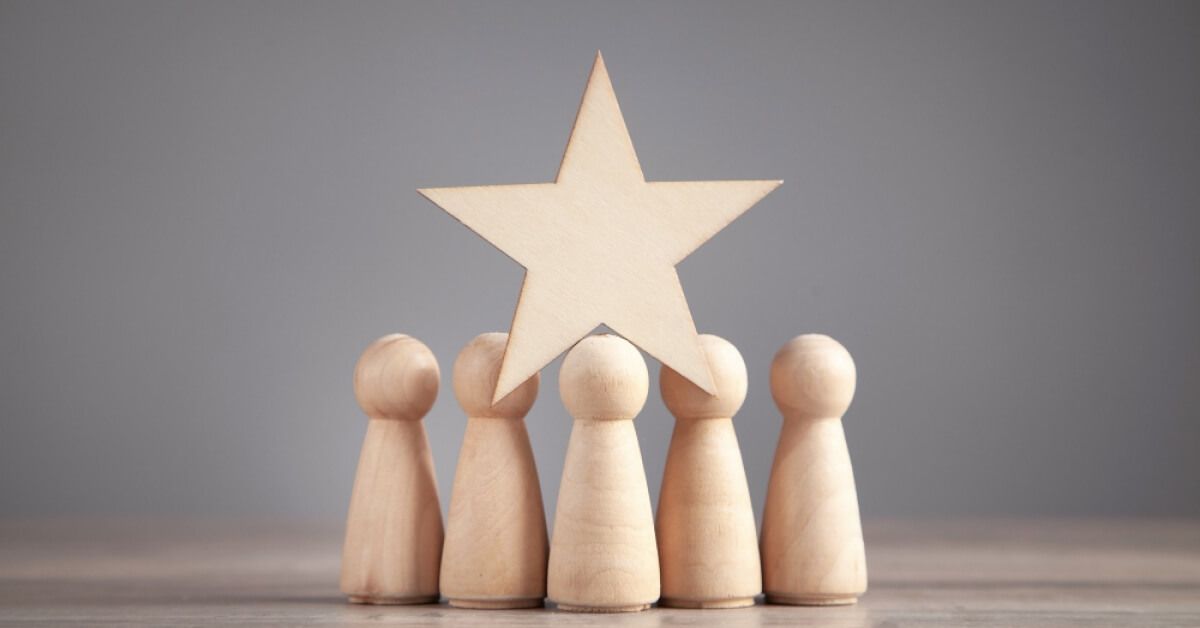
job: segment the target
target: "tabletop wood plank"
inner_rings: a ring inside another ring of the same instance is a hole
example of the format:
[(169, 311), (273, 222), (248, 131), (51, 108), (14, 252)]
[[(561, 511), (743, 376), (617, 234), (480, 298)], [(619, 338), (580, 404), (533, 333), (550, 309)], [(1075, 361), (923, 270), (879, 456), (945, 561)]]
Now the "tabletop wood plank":
[(345, 604), (336, 589), (341, 537), (341, 524), (241, 519), (116, 519), (0, 520), (0, 625), (401, 625), (469, 625), (487, 622), (498, 627), (523, 625), (738, 626), (844, 626), (1081, 625), (1200, 626), (1200, 520), (981, 519), (865, 521), (871, 588), (856, 607), (800, 608), (761, 605), (741, 610), (704, 611), (661, 609), (619, 616), (576, 615), (549, 610), (485, 612), (453, 609), (443, 604), (418, 607), (367, 607)]

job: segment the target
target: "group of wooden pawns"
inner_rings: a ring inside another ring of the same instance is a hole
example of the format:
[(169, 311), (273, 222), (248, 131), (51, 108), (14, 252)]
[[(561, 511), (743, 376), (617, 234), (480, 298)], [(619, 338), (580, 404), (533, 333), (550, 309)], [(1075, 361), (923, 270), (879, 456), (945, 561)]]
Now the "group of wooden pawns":
[(482, 609), (539, 608), (547, 598), (563, 611), (608, 612), (644, 610), (652, 604), (689, 608), (734, 608), (752, 605), (763, 592), (767, 603), (798, 605), (853, 604), (866, 589), (867, 575), (856, 491), (841, 419), (855, 392), (856, 368), (846, 348), (826, 335), (798, 335), (781, 348), (771, 364), (770, 389), (784, 419), (769, 482), (760, 540), (732, 419), (747, 394), (745, 362), (732, 343), (712, 335), (699, 336), (719, 394), (713, 397), (667, 367), (660, 371), (662, 400), (677, 420), (669, 449), (655, 518), (633, 421), (647, 399), (649, 380), (646, 364), (636, 347), (616, 335), (589, 335), (568, 352), (558, 376), (562, 401), (574, 420), (559, 489), (553, 539), (548, 539), (540, 486), (524, 418), (538, 395), (538, 374), (493, 406), (492, 400), (508, 334), (487, 332), (473, 339), (458, 355), (453, 372), (453, 390), (468, 418), (444, 531), (431, 454), (422, 419), (434, 403), (441, 380), (436, 358), (424, 344), (408, 335), (392, 334), (373, 342), (358, 361), (354, 377), (355, 394), (369, 421), (349, 508), (340, 586), (351, 602), (374, 604), (435, 603), (444, 595), (454, 607)]

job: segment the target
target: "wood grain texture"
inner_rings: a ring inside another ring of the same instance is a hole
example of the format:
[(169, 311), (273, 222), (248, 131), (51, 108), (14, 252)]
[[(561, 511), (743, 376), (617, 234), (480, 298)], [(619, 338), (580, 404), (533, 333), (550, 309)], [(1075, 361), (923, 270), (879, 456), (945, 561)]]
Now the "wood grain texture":
[(508, 335), (503, 333), (487, 333), (474, 338), (460, 353), (455, 362), (453, 380), (456, 397), (469, 418), (460, 451), (449, 510), (440, 579), (441, 592), (451, 605), (467, 608), (506, 609), (540, 607), (546, 594), (548, 539), (538, 474), (524, 419), (537, 397), (540, 377), (536, 374), (493, 407), (491, 401)]
[(753, 605), (762, 588), (757, 530), (748, 483), (732, 419), (745, 399), (748, 383), (746, 366), (738, 350), (726, 340), (706, 334), (699, 337), (719, 395), (713, 397), (667, 367), (661, 368), (660, 387), (665, 404), (677, 419), (666, 459), (656, 518), (656, 529), (662, 578), (662, 597), (659, 605), (689, 608), (734, 608)]
[(0, 520), (0, 626), (180, 625), (265, 626), (489, 625), (494, 626), (809, 626), (813, 627), (924, 626), (1138, 626), (1154, 628), (1200, 625), (1200, 520), (976, 519), (938, 520), (866, 520), (864, 524), (872, 565), (872, 590), (857, 605), (840, 607), (766, 606), (717, 611), (654, 608), (643, 613), (599, 616), (562, 613), (549, 609), (491, 612), (454, 609), (446, 605), (368, 606), (347, 604), (337, 588), (343, 522), (305, 523), (279, 519), (93, 518)]
[(494, 400), (498, 401), (598, 326), (603, 323), (707, 391), (713, 392), (690, 311), (674, 266), (783, 182), (775, 180), (646, 182), (601, 55), (597, 55), (556, 180), (552, 183), (425, 188), (418, 191), (522, 265), (526, 271)]

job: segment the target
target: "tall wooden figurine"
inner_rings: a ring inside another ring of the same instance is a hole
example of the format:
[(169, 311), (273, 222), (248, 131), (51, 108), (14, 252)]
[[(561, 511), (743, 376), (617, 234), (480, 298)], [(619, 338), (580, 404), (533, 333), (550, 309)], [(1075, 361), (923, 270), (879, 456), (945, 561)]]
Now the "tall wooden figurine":
[(718, 395), (712, 396), (665, 365), (660, 372), (660, 387), (664, 402), (676, 419), (663, 475), (656, 524), (662, 579), (662, 606), (694, 608), (732, 608), (752, 606), (762, 587), (757, 530), (745, 471), (732, 420), (747, 393), (747, 371), (740, 353), (731, 343), (714, 335), (701, 335), (700, 340)]
[(548, 546), (545, 517), (536, 467), (524, 419), (537, 397), (540, 377), (537, 373), (493, 406), (492, 401), (508, 334), (490, 332), (476, 337), (460, 353), (454, 365), (453, 381), (456, 398), (468, 417), (454, 481), (441, 568), (441, 590), (452, 606), (482, 609), (528, 608), (541, 606), (545, 597)]
[(854, 362), (844, 347), (829, 336), (811, 334), (796, 337), (781, 348), (774, 358), (771, 370), (771, 391), (784, 419), (767, 492), (761, 540), (765, 591), (768, 603), (808, 605), (853, 604), (867, 589), (867, 574), (859, 510), (852, 468), (841, 420), (854, 395), (857, 377)]
[(355, 369), (354, 386), (357, 401), (369, 418), (350, 503), (342, 563), (341, 588), (351, 602), (374, 604), (414, 604), (438, 601), (438, 573), (443, 540), (443, 529), (432, 458), (422, 419), (436, 400), (440, 379), (438, 365), (432, 352), (421, 342), (407, 335), (393, 334), (374, 341), (362, 354)]
[(561, 610), (591, 612), (640, 611), (659, 598), (660, 582), (652, 510), (638, 442), (632, 419), (641, 411), (648, 393), (648, 373), (642, 355), (630, 343), (614, 335), (595, 335), (584, 338), (568, 353), (560, 369), (560, 393), (564, 404), (574, 420), (561, 480), (549, 560), (548, 596)]

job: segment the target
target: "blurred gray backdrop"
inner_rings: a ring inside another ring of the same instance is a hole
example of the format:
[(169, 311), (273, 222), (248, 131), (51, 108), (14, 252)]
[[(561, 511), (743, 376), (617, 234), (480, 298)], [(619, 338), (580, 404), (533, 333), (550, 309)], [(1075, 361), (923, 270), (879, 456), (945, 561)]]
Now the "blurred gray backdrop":
[[(446, 378), (427, 422), (445, 503), (465, 422), (447, 380), (456, 352), (477, 332), (508, 329), (523, 270), (414, 192), (418, 186), (552, 181), (596, 50), (602, 49), (648, 179), (783, 178), (787, 183), (684, 262), (679, 270), (699, 329), (733, 340), (748, 361), (751, 392), (735, 422), (759, 511), (780, 423), (766, 384), (772, 354), (794, 334), (819, 330), (843, 341), (858, 362), (860, 389), (845, 421), (864, 514), (1200, 514), (1200, 4), (1193, 2), (955, 2), (699, 3), (0, 2), (0, 513), (264, 513), (342, 517), (366, 421), (352, 399), (351, 372), (359, 353), (374, 337), (396, 330), (418, 336), (436, 352)], [(556, 361), (528, 420), (551, 518), (570, 424), (558, 396)], [(656, 496), (672, 424), (655, 384), (638, 428), (652, 497)]]

